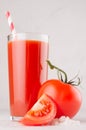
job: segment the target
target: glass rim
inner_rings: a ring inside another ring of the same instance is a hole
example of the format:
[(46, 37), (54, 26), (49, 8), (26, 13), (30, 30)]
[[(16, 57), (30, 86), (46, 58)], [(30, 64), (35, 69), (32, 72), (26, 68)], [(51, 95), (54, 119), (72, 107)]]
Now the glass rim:
[[(24, 36), (27, 37), (29, 36), (32, 37), (33, 40), (33, 37), (43, 37), (43, 38), (47, 39), (48, 42), (49, 36), (48, 34), (45, 34), (37, 32), (20, 32), (22, 33), (19, 32), (17, 33), (7, 35), (8, 41), (15, 39), (14, 38), (19, 36), (20, 37)], [(34, 39), (35, 39), (36, 38), (34, 38)]]

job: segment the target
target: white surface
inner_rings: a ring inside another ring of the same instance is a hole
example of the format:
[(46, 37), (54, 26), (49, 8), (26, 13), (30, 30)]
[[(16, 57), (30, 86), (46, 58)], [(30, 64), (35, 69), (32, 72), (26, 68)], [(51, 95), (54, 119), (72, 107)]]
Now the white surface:
[[(49, 43), (50, 45), (50, 56), (49, 58), (53, 63), (54, 64), (63, 69), (67, 72), (69, 77), (74, 77), (77, 72), (79, 71), (82, 79), (81, 90), (83, 101), (83, 102), (79, 115), (81, 116), (77, 116), (77, 119), (79, 119), (83, 122), (86, 122), (86, 70), (86, 0), (0, 0), (0, 109), (2, 110), (7, 109), (8, 111), (9, 107), (9, 101), (8, 78), (8, 74), (7, 67), (8, 69), (7, 62), (7, 36), (10, 32), (10, 31), (5, 14), (6, 10), (10, 10), (12, 15), (13, 21), (14, 21), (17, 32), (36, 32), (47, 33), (50, 37)], [(9, 116), (5, 116), (5, 114), (0, 111), (0, 123), (0, 128), (3, 127), (6, 129), (7, 126), (10, 130), (9, 125), (14, 125), (16, 124), (11, 122), (6, 118)], [(56, 73), (49, 70), (49, 78), (55, 77), (56, 79)], [(2, 122), (1, 118), (4, 118)], [(18, 128), (16, 127), (16, 125), (14, 129)], [(20, 126), (17, 127), (20, 128)], [(45, 129), (47, 129), (46, 126)], [(54, 128), (57, 126), (53, 127)]]
[[(80, 121), (80, 125), (74, 124), (73, 125), (71, 124), (68, 125), (64, 123), (63, 125), (59, 125), (45, 126), (24, 126), (17, 122), (13, 121), (10, 120), (9, 116), (9, 112), (5, 110), (6, 111), (0, 111), (0, 130), (28, 130), (26, 129), (33, 130), (49, 130), (47, 129), (52, 130), (57, 130), (55, 129), (64, 130), (70, 130), (68, 129), (73, 130), (86, 130), (86, 122), (82, 121)], [(78, 119), (73, 119), (76, 120)]]

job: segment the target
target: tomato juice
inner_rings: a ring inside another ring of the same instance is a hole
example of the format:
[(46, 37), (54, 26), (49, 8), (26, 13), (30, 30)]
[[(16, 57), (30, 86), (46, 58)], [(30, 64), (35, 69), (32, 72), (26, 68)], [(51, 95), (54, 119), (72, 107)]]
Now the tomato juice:
[(46, 61), (48, 57), (48, 43), (44, 42), (45, 41), (33, 40), (14, 40), (12, 41), (8, 41), (8, 61), (9, 79), (9, 85), (10, 103), (10, 108), (11, 116), (24, 116), (26, 112), (30, 109), (37, 100), (37, 98), (38, 92), (41, 86), (41, 84), (47, 80), (47, 63)]

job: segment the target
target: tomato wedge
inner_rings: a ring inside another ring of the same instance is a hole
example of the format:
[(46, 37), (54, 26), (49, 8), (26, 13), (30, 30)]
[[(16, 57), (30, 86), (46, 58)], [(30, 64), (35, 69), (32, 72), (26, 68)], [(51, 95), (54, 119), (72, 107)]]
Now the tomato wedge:
[(43, 125), (49, 124), (54, 118), (56, 116), (57, 110), (56, 105), (52, 99), (48, 95), (44, 94), (43, 94), (33, 106), (26, 114), (20, 121), (22, 124), (26, 125), (30, 125), (34, 126)]

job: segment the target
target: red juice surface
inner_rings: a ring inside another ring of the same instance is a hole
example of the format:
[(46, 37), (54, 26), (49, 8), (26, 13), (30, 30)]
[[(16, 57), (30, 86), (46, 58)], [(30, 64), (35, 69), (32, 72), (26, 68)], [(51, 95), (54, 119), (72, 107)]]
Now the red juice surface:
[(9, 86), (10, 100), (10, 104), (11, 116), (23, 116), (33, 105), (37, 100), (37, 95), (42, 83), (47, 80), (47, 65), (46, 61), (48, 57), (48, 43), (43, 42), (39, 41), (31, 40), (20, 40), (16, 41), (13, 41), (8, 43), (8, 58), (9, 76)]

